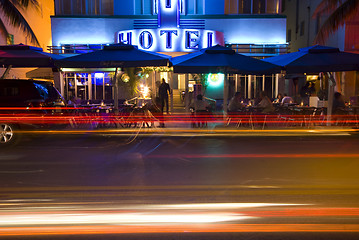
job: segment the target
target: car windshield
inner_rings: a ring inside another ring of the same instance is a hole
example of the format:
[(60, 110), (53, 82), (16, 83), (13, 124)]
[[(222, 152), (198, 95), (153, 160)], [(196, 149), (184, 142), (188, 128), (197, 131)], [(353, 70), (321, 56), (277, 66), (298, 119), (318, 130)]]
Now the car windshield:
[(42, 82), (34, 82), (34, 85), (42, 98), (45, 100), (47, 100), (58, 99), (60, 95), (59, 94), (57, 90), (49, 83), (45, 82), (41, 83)]

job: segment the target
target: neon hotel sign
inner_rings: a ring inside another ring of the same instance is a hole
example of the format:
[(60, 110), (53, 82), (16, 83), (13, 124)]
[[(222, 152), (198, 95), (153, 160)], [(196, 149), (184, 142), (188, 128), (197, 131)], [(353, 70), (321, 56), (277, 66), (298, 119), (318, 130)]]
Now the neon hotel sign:
[(158, 12), (158, 29), (137, 29), (120, 31), (116, 33), (116, 43), (122, 43), (136, 45), (141, 49), (158, 52), (186, 52), (195, 51), (204, 48), (210, 47), (217, 44), (223, 45), (224, 41), (223, 33), (221, 32), (201, 29), (186, 29), (180, 28), (179, 0), (158, 0), (157, 12)]

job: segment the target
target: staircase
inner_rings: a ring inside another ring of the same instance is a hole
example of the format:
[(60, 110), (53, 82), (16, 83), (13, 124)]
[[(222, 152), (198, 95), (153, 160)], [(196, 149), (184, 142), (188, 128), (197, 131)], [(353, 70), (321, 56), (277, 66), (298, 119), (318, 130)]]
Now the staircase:
[(182, 103), (181, 98), (181, 91), (177, 89), (173, 89), (173, 112), (176, 113), (185, 113), (185, 110), (184, 103)]

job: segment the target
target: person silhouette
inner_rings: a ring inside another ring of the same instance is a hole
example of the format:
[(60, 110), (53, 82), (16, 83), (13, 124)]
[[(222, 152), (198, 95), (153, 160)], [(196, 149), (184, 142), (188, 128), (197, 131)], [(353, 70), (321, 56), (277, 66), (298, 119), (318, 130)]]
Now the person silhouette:
[(159, 88), (159, 96), (161, 104), (161, 111), (163, 114), (164, 106), (165, 104), (166, 106), (166, 111), (168, 115), (169, 113), (168, 96), (170, 93), (171, 95), (171, 90), (169, 84), (167, 83), (166, 82), (164, 78), (162, 78), (162, 82)]

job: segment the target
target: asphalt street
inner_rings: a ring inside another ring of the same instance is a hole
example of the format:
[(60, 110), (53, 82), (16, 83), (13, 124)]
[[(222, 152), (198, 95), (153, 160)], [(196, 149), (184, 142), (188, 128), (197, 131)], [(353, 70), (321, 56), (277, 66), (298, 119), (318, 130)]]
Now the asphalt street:
[(314, 239), (356, 239), (359, 235), (359, 158), (359, 136), (347, 134), (293, 136), (283, 135), (262, 137), (247, 135), (235, 135), (223, 137), (196, 135), (178, 137), (145, 135), (131, 136), (92, 134), (46, 134), (25, 137), (15, 146), (0, 149), (0, 237), (15, 239), (121, 239)]

